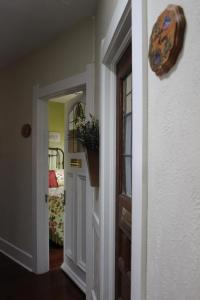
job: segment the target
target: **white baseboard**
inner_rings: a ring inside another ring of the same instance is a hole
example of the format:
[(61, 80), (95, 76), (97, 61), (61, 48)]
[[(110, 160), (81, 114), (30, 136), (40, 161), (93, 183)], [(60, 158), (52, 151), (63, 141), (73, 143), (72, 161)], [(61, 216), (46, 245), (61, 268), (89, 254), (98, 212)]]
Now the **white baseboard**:
[(7, 256), (14, 261), (29, 271), (31, 271), (32, 273), (33, 258), (30, 254), (21, 249), (4, 239), (0, 237), (0, 252)]
[(69, 267), (65, 262), (64, 262), (61, 267), (61, 268), (75, 283), (85, 294), (86, 292), (86, 286), (85, 282), (80, 279)]

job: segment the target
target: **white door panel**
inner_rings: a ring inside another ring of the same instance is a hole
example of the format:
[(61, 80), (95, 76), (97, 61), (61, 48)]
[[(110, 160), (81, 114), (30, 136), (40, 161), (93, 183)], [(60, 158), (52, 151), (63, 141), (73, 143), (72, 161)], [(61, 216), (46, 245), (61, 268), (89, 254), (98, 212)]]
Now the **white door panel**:
[(86, 176), (84, 175), (78, 174), (77, 179), (77, 264), (85, 273), (86, 269)]
[(65, 237), (64, 239), (65, 243), (64, 247), (65, 253), (69, 258), (74, 259), (73, 238), (74, 227), (73, 225), (74, 221), (73, 214), (73, 192), (72, 194), (73, 186), (73, 182), (74, 174), (72, 173), (67, 172), (65, 176), (66, 176), (66, 196), (65, 215), (65, 223), (64, 227), (65, 229), (64, 231)]
[[(68, 148), (68, 131), (66, 130), (65, 161), (65, 180), (66, 194), (65, 217), (65, 231), (64, 262), (62, 268), (83, 291), (86, 292), (86, 180), (86, 172), (87, 170), (85, 154), (84, 152), (70, 152), (67, 150), (75, 149), (76, 147), (73, 148), (72, 143)], [(66, 111), (66, 115), (69, 115), (69, 111)], [(68, 122), (65, 126), (67, 126)]]
[(93, 246), (92, 244), (93, 254), (93, 264), (92, 269), (93, 279), (92, 296), (92, 300), (95, 300), (100, 299), (100, 293), (99, 278), (100, 264), (99, 266), (100, 258), (100, 241), (99, 236), (100, 238), (100, 233), (99, 218), (95, 212), (93, 212), (92, 219), (92, 228), (93, 236), (92, 240)]

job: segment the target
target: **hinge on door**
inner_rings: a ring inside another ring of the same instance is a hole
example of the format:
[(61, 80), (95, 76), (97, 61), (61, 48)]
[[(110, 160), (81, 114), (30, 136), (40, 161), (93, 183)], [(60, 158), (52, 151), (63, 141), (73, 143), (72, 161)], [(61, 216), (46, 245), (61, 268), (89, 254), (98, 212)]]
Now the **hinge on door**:
[(48, 203), (48, 198), (49, 198), (48, 194), (45, 194), (45, 203)]
[(66, 204), (66, 191), (64, 189), (64, 200), (63, 201), (65, 207)]

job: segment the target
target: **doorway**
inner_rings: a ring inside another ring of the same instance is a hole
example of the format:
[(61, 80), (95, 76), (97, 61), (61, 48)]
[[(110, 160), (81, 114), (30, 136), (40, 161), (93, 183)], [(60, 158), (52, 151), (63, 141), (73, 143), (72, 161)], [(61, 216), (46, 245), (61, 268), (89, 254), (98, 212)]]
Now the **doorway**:
[(49, 131), (48, 140), (48, 198), (47, 196), (48, 203), (49, 219), (48, 217), (49, 231), (49, 271), (59, 270), (63, 262), (64, 231), (64, 173), (64, 161), (65, 157), (64, 148), (64, 127), (65, 129), (64, 121), (65, 117), (64, 112), (64, 103), (60, 102), (57, 98), (48, 101), (48, 133)]
[[(48, 100), (75, 93), (79, 91), (85, 91), (86, 117), (94, 113), (94, 65), (88, 65), (85, 72), (44, 87), (35, 86), (33, 97), (34, 112), (33, 117), (33, 226), (35, 229), (33, 237), (33, 242), (35, 249), (33, 257), (35, 262), (35, 272), (39, 274), (49, 271), (49, 230), (48, 221), (49, 215), (47, 207), (46, 195), (48, 194), (48, 131)], [(84, 240), (86, 249), (84, 255), (75, 249), (74, 245), (79, 246), (81, 239), (76, 238), (80, 232), (76, 226), (70, 226), (81, 221), (81, 215), (77, 214), (80, 218), (75, 222), (75, 218), (71, 221), (69, 216), (65, 217), (64, 224), (67, 230), (65, 230), (66, 236), (70, 236), (66, 233), (71, 229), (77, 235), (73, 243), (64, 239), (64, 251), (62, 269), (78, 286), (88, 296), (91, 294), (93, 285), (93, 263), (94, 245), (92, 237), (93, 227), (92, 217), (93, 215), (94, 189), (90, 187), (87, 167), (84, 180), (85, 186), (80, 184), (79, 180), (80, 189), (82, 187), (85, 192), (85, 227), (86, 235)], [(79, 269), (85, 267), (85, 278), (81, 277), (76, 270), (73, 269), (72, 264), (75, 260), (79, 265)], [(73, 186), (72, 177), (68, 176), (68, 181), (65, 175), (65, 186), (68, 191)], [(65, 159), (64, 168), (68, 174), (71, 167), (69, 160)], [(85, 265), (82, 263), (85, 254)], [(70, 249), (72, 250), (72, 255), (70, 258), (70, 254)], [(82, 180), (83, 176), (78, 177)], [(69, 221), (68, 227), (66, 222)], [(84, 193), (76, 193), (81, 195)], [(84, 167), (84, 163), (81, 165)], [(71, 203), (75, 203), (73, 200)]]

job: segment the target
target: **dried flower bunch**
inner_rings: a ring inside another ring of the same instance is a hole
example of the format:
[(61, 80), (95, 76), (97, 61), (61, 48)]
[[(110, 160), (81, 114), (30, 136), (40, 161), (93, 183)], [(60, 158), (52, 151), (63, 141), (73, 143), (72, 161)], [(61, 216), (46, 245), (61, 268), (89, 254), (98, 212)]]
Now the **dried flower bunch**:
[(90, 114), (90, 118), (88, 121), (85, 117), (83, 118), (79, 117), (76, 122), (75, 125), (75, 127), (77, 131), (77, 138), (84, 147), (89, 150), (95, 151), (99, 151), (99, 122), (94, 115)]

